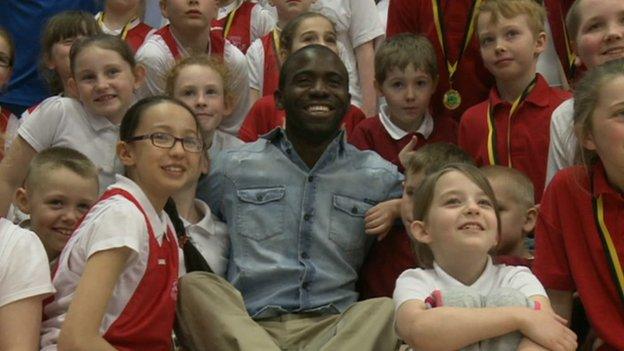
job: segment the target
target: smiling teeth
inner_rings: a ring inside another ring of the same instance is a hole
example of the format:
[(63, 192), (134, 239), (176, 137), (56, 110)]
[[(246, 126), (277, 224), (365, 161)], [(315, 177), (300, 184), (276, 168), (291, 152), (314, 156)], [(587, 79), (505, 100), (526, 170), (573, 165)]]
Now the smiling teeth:
[(315, 105), (316, 106), (311, 106), (306, 109), (310, 112), (327, 112), (330, 110), (329, 107), (325, 106)]
[(67, 229), (55, 229), (55, 231), (63, 235), (67, 236), (71, 235), (72, 231), (73, 230)]
[(618, 48), (613, 48), (609, 49), (604, 52), (605, 55), (619, 54), (624, 53), (624, 47), (616, 47)]
[(481, 226), (476, 224), (465, 224), (467, 225), (463, 225), (460, 229), (465, 230), (463, 229), (478, 230), (482, 230)]
[(166, 171), (177, 172), (182, 172), (185, 170), (181, 167), (177, 166), (165, 166), (167, 167), (163, 167)]

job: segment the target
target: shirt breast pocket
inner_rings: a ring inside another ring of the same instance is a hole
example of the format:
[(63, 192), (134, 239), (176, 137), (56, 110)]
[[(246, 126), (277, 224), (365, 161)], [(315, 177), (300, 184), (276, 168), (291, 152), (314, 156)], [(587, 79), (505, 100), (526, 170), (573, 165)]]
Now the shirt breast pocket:
[(336, 244), (344, 250), (348, 251), (361, 250), (365, 245), (366, 241), (364, 235), (364, 218), (366, 213), (373, 205), (369, 203), (342, 195), (335, 194), (333, 197), (331, 212), (330, 229), (329, 236), (330, 240)]
[(285, 187), (273, 187), (271, 188), (261, 188), (243, 189), (237, 190), (238, 206), (236, 221), (237, 231), (240, 235), (256, 240), (262, 240), (270, 238), (283, 233), (284, 219), (284, 205)]

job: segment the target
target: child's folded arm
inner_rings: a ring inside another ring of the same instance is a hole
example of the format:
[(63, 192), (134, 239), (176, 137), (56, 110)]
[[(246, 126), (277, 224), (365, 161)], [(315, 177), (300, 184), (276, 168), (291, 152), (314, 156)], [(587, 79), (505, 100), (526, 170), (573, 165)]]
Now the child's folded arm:
[[(441, 307), (427, 309), (425, 303), (419, 300), (411, 300), (402, 304), (397, 311), (396, 320), (397, 335), (415, 349), (440, 350), (458, 349), (477, 342), (517, 331), (539, 344), (551, 350), (574, 350), (576, 345), (574, 334), (563, 325), (550, 310), (537, 311), (524, 307), (471, 308)], [(527, 340), (526, 345), (531, 345)]]

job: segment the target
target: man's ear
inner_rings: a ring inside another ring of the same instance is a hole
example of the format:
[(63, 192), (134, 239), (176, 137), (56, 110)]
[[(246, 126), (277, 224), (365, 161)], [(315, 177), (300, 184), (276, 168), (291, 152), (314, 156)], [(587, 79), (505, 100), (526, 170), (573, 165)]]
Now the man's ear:
[(28, 199), (28, 195), (27, 190), (23, 187), (19, 187), (16, 191), (14, 198), (14, 204), (17, 206), (20, 211), (26, 214), (30, 214), (30, 209)]
[(410, 227), (411, 236), (417, 241), (421, 243), (427, 244), (431, 243), (431, 237), (427, 230), (426, 230), (424, 222), (415, 220), (411, 222)]
[(527, 234), (533, 232), (535, 228), (538, 215), (539, 211), (539, 205), (534, 205), (527, 210), (525, 217), (524, 223), (522, 228), (523, 232), (523, 233)]

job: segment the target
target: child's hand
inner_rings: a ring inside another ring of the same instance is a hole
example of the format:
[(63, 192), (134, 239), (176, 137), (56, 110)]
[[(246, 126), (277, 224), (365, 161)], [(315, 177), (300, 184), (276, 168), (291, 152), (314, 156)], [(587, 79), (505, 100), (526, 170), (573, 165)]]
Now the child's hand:
[(400, 199), (392, 199), (378, 204), (367, 211), (365, 217), (365, 233), (369, 235), (377, 235), (380, 242), (389, 232), (396, 219), (400, 217)]
[(409, 155), (415, 152), (415, 147), (417, 146), (418, 138), (415, 134), (411, 139), (399, 153), (398, 156), (401, 164), (405, 169), (406, 165), (406, 162)]
[(521, 325), (520, 332), (526, 337), (549, 350), (558, 351), (576, 350), (577, 345), (576, 336), (571, 330), (566, 327), (567, 321), (561, 317), (549, 311), (539, 311), (529, 310), (523, 317)]

